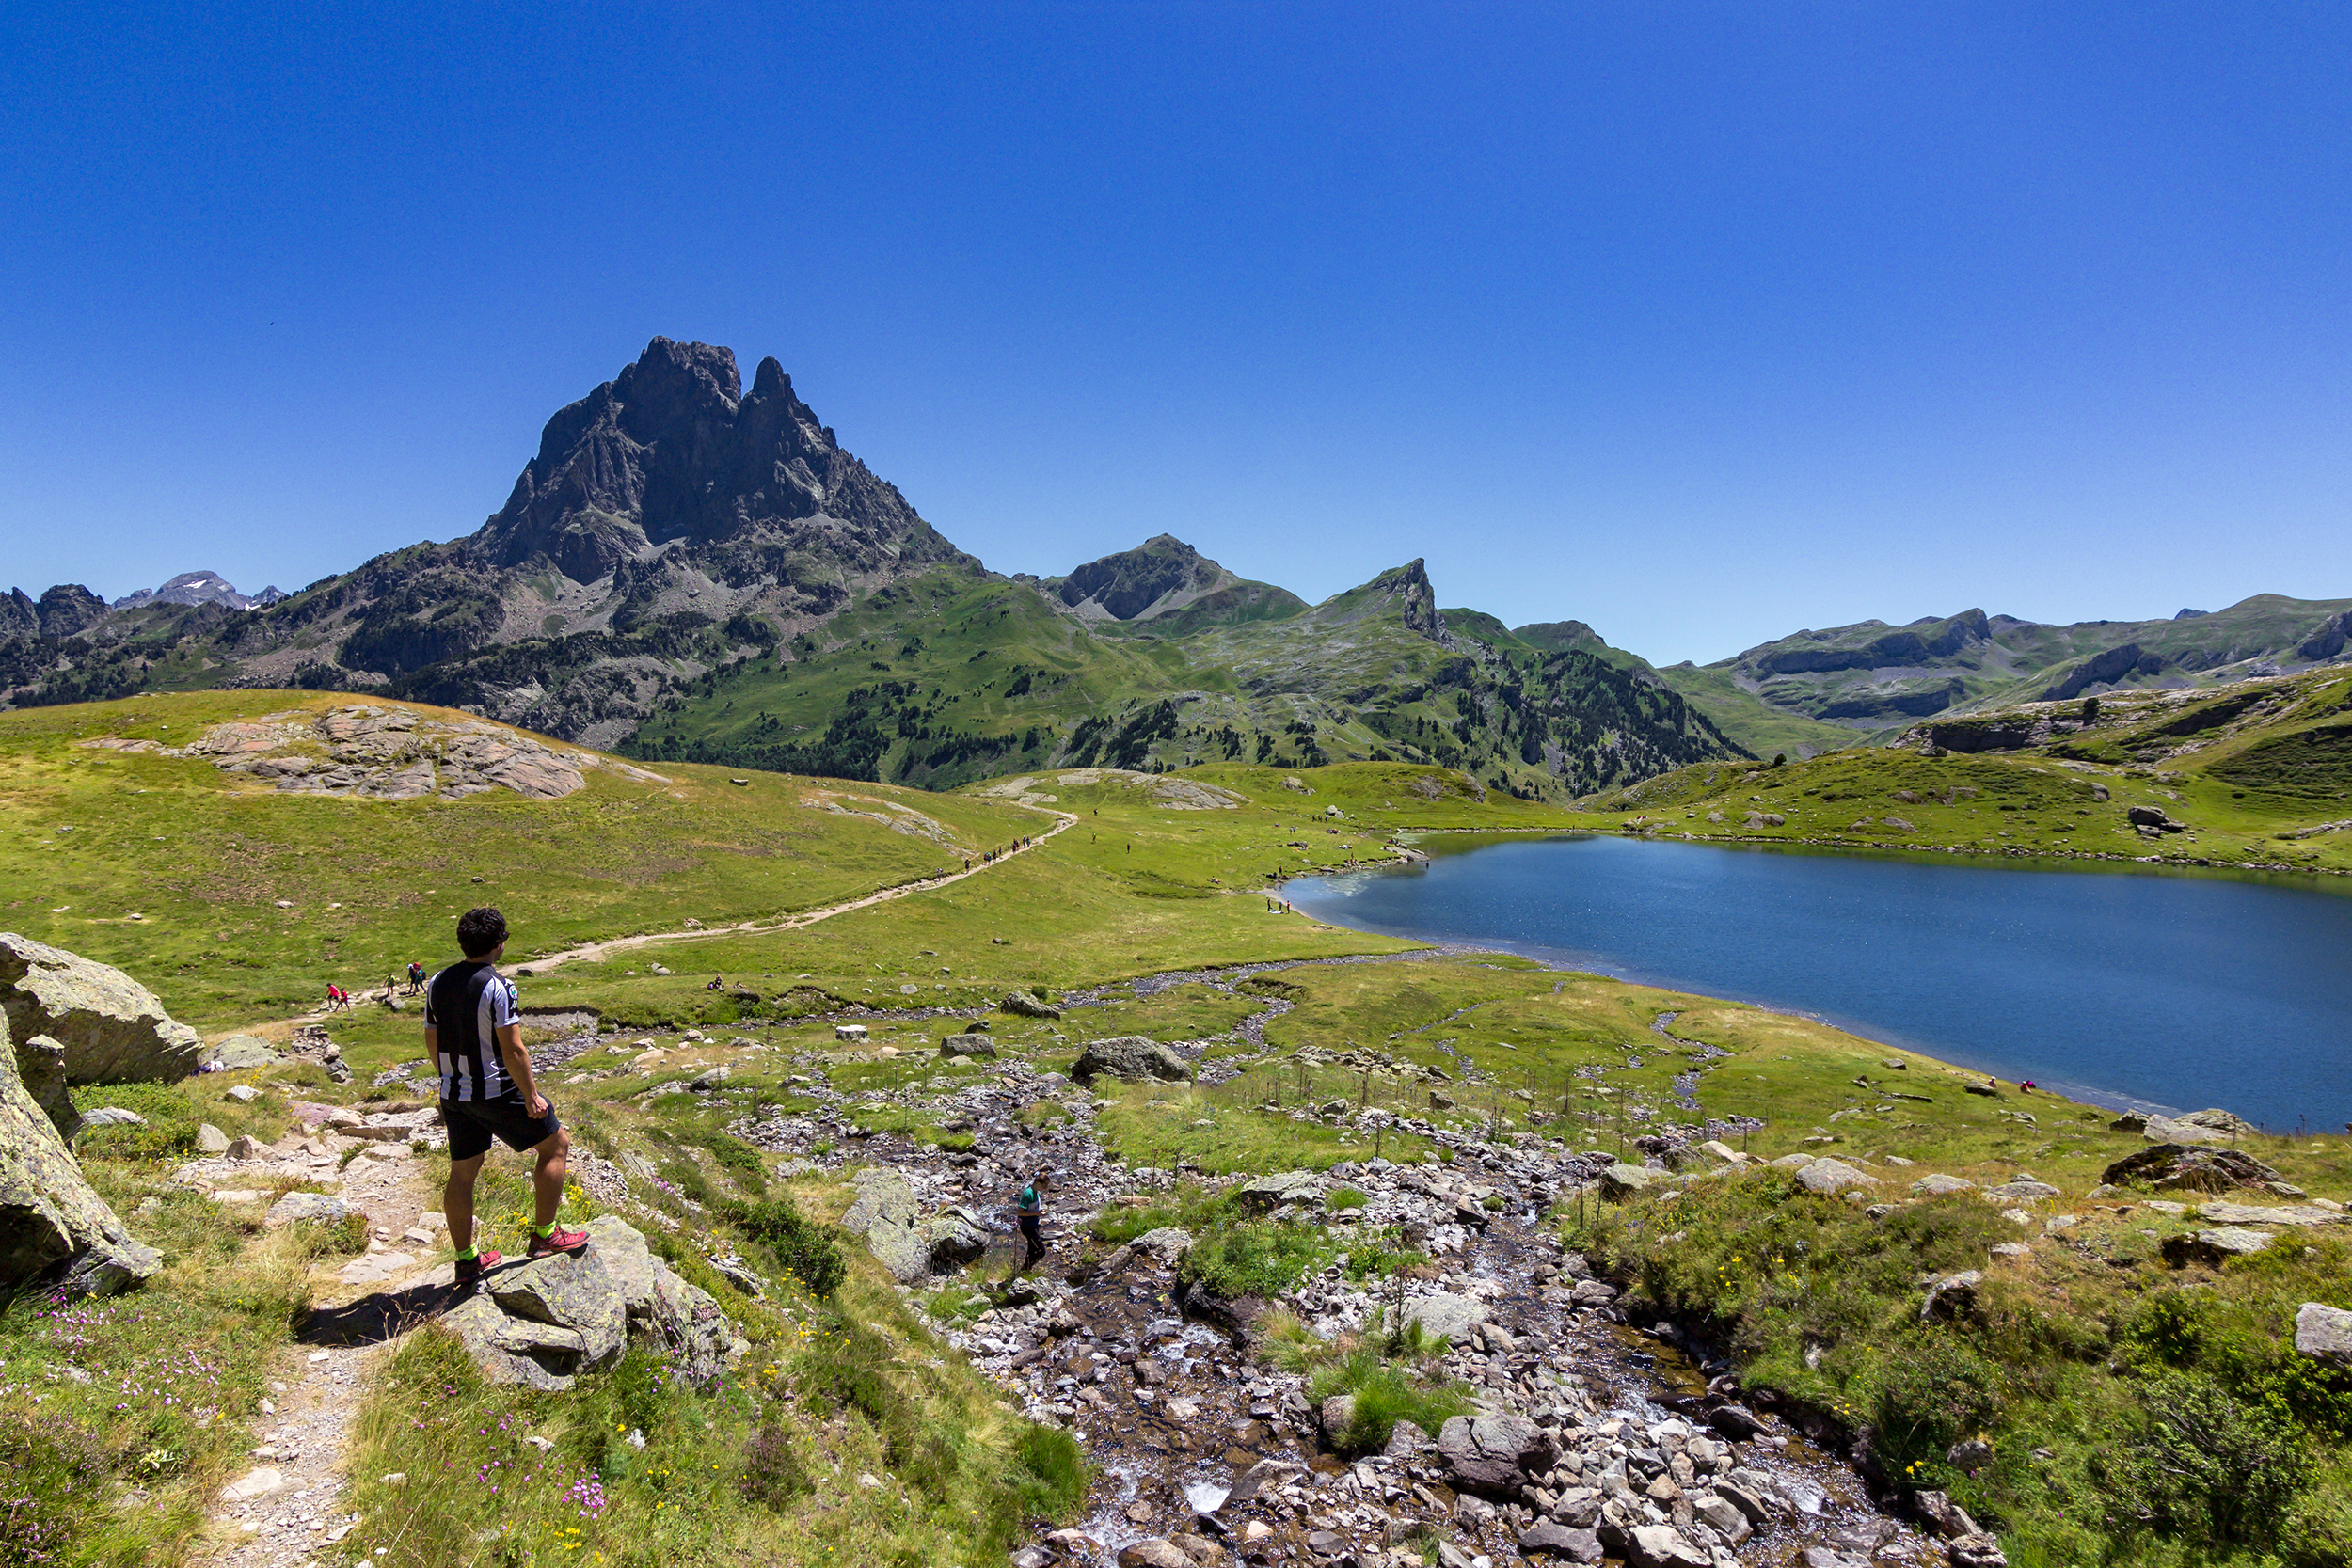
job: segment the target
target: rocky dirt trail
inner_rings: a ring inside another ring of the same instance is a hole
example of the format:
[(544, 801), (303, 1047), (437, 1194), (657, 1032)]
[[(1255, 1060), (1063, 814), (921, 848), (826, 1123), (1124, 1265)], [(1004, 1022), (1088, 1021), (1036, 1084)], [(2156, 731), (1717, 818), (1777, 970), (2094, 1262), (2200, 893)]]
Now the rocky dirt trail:
[[(1522, 1132), (1496, 1143), (1392, 1114), (1389, 1124), (1435, 1143), (1441, 1159), (1403, 1166), (1375, 1157), (1307, 1173), (1208, 1179), (1250, 1210), (1329, 1228), (1343, 1249), (1393, 1228), (1432, 1261), (1403, 1282), (1351, 1283), (1336, 1262), (1275, 1302), (1224, 1300), (1181, 1284), (1177, 1266), (1191, 1238), (1173, 1229), (1150, 1232), (1089, 1267), (1081, 1263), (1085, 1229), (1100, 1211), (1165, 1194), (1187, 1173), (1130, 1168), (1106, 1154), (1094, 1127), (1097, 1101), (1061, 1073), (1007, 1054), (978, 1079), (947, 1069), (895, 1098), (975, 1136), (967, 1152), (862, 1129), (812, 1054), (793, 1089), (818, 1102), (809, 1114), (740, 1117), (736, 1135), (822, 1168), (864, 1167), (850, 1219), (919, 1301), (966, 1265), (1001, 1277), (1012, 1262), (1011, 1195), (1032, 1171), (1050, 1174), (1049, 1257), (1037, 1270), (971, 1294), (942, 1332), (1036, 1418), (1071, 1428), (1099, 1468), (1086, 1520), (1016, 1553), (1017, 1568), (1060, 1563), (1178, 1568), (1229, 1561), (1478, 1568), (1532, 1560), (1622, 1560), (1698, 1568), (1802, 1561), (1808, 1568), (1945, 1562), (1948, 1549), (1879, 1512), (1851, 1467), (1772, 1412), (1746, 1402), (1724, 1367), (1666, 1324), (1630, 1323), (1618, 1292), (1537, 1224), (1549, 1204), (1594, 1185), (1612, 1158)], [(1349, 1412), (1311, 1406), (1302, 1375), (1280, 1371), (1262, 1354), (1259, 1326), (1278, 1306), (1327, 1338), (1364, 1333), (1399, 1313), (1449, 1338), (1442, 1374), (1476, 1390), (1477, 1411), (1432, 1434), (1403, 1428), (1388, 1452), (1343, 1464), (1325, 1437)], [(1071, 1006), (1194, 982), (1231, 991), (1246, 976), (1296, 964), (1162, 974), (1067, 998)], [(1287, 1004), (1256, 996), (1263, 1008), (1229, 1037), (1263, 1050), (1263, 1024)], [(1032, 1128), (1020, 1113), (1057, 1101), (1061, 1118)], [(1365, 1195), (1360, 1208), (1327, 1203), (1340, 1185)], [(1201, 1075), (1223, 1077), (1247, 1059), (1223, 1057)]]

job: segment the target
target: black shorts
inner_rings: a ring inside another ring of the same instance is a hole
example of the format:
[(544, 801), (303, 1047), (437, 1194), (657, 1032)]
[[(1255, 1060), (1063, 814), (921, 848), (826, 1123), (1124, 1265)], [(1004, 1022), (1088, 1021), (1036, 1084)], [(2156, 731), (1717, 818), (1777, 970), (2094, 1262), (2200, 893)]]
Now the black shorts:
[(496, 1100), (470, 1101), (441, 1101), (439, 1110), (449, 1132), (449, 1153), (453, 1163), (482, 1156), (491, 1148), (494, 1138), (519, 1151), (532, 1149), (561, 1129), (551, 1101), (544, 1117), (532, 1117), (520, 1097), (503, 1097)]

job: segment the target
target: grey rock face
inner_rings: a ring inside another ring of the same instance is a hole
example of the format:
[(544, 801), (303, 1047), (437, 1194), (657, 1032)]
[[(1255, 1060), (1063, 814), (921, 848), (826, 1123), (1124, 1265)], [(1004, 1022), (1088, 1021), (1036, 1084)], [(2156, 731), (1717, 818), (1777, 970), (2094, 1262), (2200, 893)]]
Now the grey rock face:
[(995, 1059), (998, 1055), (997, 1048), (987, 1034), (967, 1032), (940, 1037), (939, 1055), (948, 1058)]
[(1514, 1499), (1529, 1476), (1548, 1470), (1558, 1456), (1552, 1436), (1527, 1417), (1512, 1414), (1454, 1417), (1442, 1425), (1437, 1445), (1457, 1488), (1485, 1496)]
[(1919, 1179), (1912, 1184), (1912, 1192), (1928, 1196), (1938, 1196), (1976, 1190), (1976, 1184), (1964, 1179), (1938, 1173)]
[(16, 1068), (24, 1088), (69, 1143), (77, 1135), (84, 1122), (72, 1103), (65, 1048), (62, 1043), (45, 1035), (19, 1039), (15, 1047)]
[(2233, 1257), (2248, 1256), (2269, 1247), (2275, 1238), (2272, 1234), (2233, 1227), (2225, 1227), (2166, 1238), (2161, 1248), (2165, 1260), (2177, 1266), (2194, 1261), (2217, 1266)]
[(1103, 1075), (1136, 1082), (1153, 1080), (1175, 1082), (1189, 1081), (1193, 1073), (1189, 1063), (1173, 1049), (1142, 1036), (1126, 1036), (1091, 1041), (1070, 1070), (1073, 1081), (1088, 1085)]
[(1618, 1201), (1669, 1180), (1667, 1173), (1646, 1167), (1619, 1163), (1608, 1166), (1600, 1176), (1600, 1189), (1603, 1196), (1613, 1201)]
[(37, 1280), (53, 1280), (69, 1295), (113, 1293), (151, 1276), (162, 1265), (161, 1254), (134, 1239), (107, 1204), (92, 1191), (55, 1123), (17, 1077), (15, 1053), (0, 1024), (0, 1287), (15, 1288)]
[(153, 994), (120, 971), (13, 933), (0, 933), (0, 1013), (5, 1013), (12, 1039), (47, 1036), (63, 1045), (66, 1073), (72, 1084), (177, 1080), (197, 1071), (199, 1042), (195, 1031), (172, 1020)]
[(1540, 1520), (1519, 1532), (1518, 1544), (1522, 1554), (1549, 1553), (1570, 1561), (1588, 1563), (1601, 1560), (1604, 1552), (1597, 1534), (1589, 1529), (1579, 1529), (1548, 1520)]

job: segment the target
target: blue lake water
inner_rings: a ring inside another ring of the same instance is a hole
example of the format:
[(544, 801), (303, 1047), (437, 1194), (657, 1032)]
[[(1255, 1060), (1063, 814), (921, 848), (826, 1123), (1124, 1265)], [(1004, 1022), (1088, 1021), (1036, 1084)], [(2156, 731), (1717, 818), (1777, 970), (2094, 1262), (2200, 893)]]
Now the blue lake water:
[(1398, 936), (1501, 948), (1620, 977), (1804, 1013), (1873, 1039), (2107, 1105), (2182, 1111), (2223, 1106), (2277, 1132), (2338, 1130), (2352, 1120), (2352, 896), (2301, 880), (2080, 867), (2084, 863), (1975, 863), (1956, 857), (1836, 854), (1573, 835), (1532, 841), (1422, 845), (1435, 855), (1427, 866), (1296, 879), (1286, 894), (1300, 909), (1338, 925)]

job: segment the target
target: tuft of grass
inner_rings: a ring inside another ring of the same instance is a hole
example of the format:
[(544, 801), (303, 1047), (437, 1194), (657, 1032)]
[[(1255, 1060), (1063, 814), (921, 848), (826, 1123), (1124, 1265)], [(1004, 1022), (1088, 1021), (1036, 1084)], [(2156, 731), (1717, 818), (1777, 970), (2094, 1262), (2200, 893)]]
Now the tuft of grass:
[(1217, 1221), (1197, 1237), (1180, 1267), (1180, 1276), (1226, 1296), (1273, 1296), (1293, 1288), (1329, 1255), (1330, 1245), (1322, 1228), (1285, 1221)]
[(1309, 1398), (1318, 1405), (1338, 1394), (1354, 1397), (1354, 1413), (1343, 1432), (1331, 1435), (1335, 1449), (1349, 1457), (1379, 1451), (1387, 1446), (1399, 1420), (1407, 1420), (1433, 1435), (1449, 1418), (1468, 1412), (1473, 1405), (1465, 1389), (1425, 1382), (1406, 1365), (1383, 1354), (1376, 1345), (1361, 1345), (1316, 1370), (1308, 1382)]

